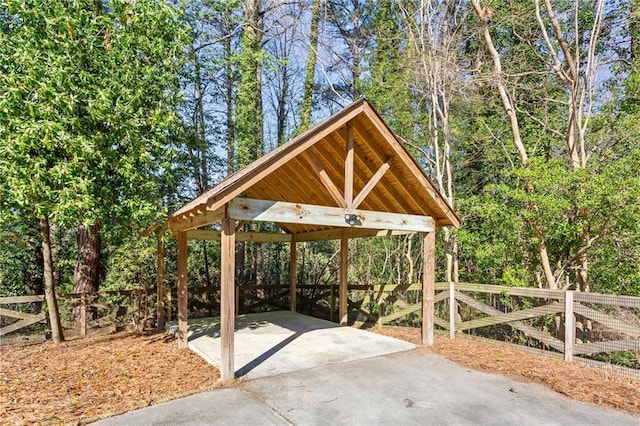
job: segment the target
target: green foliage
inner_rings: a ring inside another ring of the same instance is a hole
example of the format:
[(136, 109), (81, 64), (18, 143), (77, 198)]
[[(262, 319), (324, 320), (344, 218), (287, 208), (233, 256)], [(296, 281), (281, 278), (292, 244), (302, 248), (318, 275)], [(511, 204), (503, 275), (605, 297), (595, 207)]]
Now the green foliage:
[(28, 294), (43, 294), (43, 284), (42, 280), (43, 272), (41, 246), (38, 227), (31, 223), (25, 223), (16, 218), (10, 222), (2, 223), (0, 230), (0, 273), (0, 296), (14, 296)]
[[(262, 125), (263, 121), (261, 105), (262, 89), (259, 82), (259, 77), (265, 56), (262, 46), (262, 29), (258, 28), (259, 10), (259, 1), (253, 4), (256, 10), (246, 11), (249, 16), (245, 23), (242, 38), (242, 49), (236, 58), (239, 70), (239, 82), (236, 99), (235, 120), (236, 139), (235, 148), (236, 155), (234, 169), (238, 170), (250, 164), (262, 155), (263, 146), (262, 133)], [(244, 7), (250, 8), (249, 4)]]
[(119, 290), (137, 288), (154, 288), (156, 284), (156, 241), (152, 238), (133, 238), (121, 242), (108, 257), (108, 262), (106, 266), (109, 271), (107, 278), (103, 284), (102, 290)]
[(179, 23), (177, 12), (165, 2), (143, 1), (133, 3), (119, 0), (100, 2), (88, 0), (65, 2), (9, 1), (0, 2), (0, 140), (0, 215), (9, 221), (19, 217), (26, 221), (48, 216), (54, 225), (58, 285), (68, 289), (75, 259), (75, 238), (66, 231), (79, 223), (89, 224), (97, 219), (104, 225), (102, 236), (108, 247), (119, 244), (142, 229), (162, 215), (161, 191), (171, 184), (174, 157), (171, 138), (176, 122), (177, 69), (181, 66), (185, 32)]
[(175, 14), (166, 4), (153, 1), (129, 2), (112, 1), (97, 11), (95, 2), (86, 0), (74, 2), (3, 2), (1, 7), (11, 18), (2, 23), (0, 41), (0, 137), (4, 142), (0, 148), (0, 201), (3, 212), (25, 211), (38, 217), (49, 216), (57, 223), (73, 224), (79, 222), (89, 223), (96, 218), (109, 224), (147, 219), (159, 209), (155, 177), (171, 167), (167, 157), (168, 130), (175, 122), (174, 105), (175, 71), (182, 47), (181, 32)]
[(407, 64), (406, 40), (403, 34), (399, 17), (399, 7), (395, 2), (383, 1), (376, 7), (370, 26), (375, 46), (367, 56), (370, 72), (366, 79), (362, 80), (360, 90), (364, 97), (373, 103), (381, 114), (385, 117), (385, 121), (401, 136), (414, 140), (414, 110), (408, 82), (411, 78)]

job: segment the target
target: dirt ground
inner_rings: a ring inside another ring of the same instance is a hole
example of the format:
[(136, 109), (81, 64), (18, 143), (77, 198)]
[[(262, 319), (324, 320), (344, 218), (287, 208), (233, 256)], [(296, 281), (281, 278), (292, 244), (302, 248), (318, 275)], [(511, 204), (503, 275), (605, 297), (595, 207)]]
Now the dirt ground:
[[(50, 342), (28, 345), (0, 346), (0, 424), (83, 424), (101, 418), (218, 387), (218, 371), (192, 352), (178, 349), (174, 339), (162, 334), (143, 336), (126, 333), (96, 335), (55, 345)], [(470, 367), (537, 382), (574, 399), (595, 403), (640, 414), (640, 381), (611, 374), (598, 369), (565, 363), (561, 360), (537, 355), (504, 345), (457, 339), (437, 338), (433, 348), (420, 348), (419, 351), (433, 352)], [(382, 333), (418, 343), (419, 330), (385, 328)]]

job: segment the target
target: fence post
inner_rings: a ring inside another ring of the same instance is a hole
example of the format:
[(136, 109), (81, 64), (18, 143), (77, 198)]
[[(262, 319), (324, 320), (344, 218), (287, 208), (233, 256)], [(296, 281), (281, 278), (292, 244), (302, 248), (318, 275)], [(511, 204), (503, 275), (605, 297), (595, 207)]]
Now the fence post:
[(87, 316), (86, 292), (81, 292), (80, 295), (80, 334), (82, 337), (86, 336)]
[(449, 335), (450, 339), (454, 339), (455, 337), (456, 308), (455, 289), (454, 282), (450, 282), (449, 285), (449, 326), (450, 330)]
[(383, 318), (385, 314), (385, 306), (383, 298), (381, 297), (378, 303), (378, 316), (377, 327), (378, 329), (382, 329), (383, 323)]
[(574, 304), (573, 302), (574, 298), (574, 291), (565, 291), (565, 322), (564, 345), (564, 360), (567, 362), (571, 362), (573, 358), (573, 350), (575, 339), (575, 329)]

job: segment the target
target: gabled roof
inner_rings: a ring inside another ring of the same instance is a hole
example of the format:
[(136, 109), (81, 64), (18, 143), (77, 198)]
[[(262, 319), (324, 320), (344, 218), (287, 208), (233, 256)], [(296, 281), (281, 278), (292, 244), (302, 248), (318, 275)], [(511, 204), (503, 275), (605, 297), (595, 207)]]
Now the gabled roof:
[[(446, 201), (439, 193), (368, 101), (363, 99), (355, 102), (241, 170), (229, 176), (218, 184), (179, 209), (169, 217), (169, 228), (178, 227), (185, 220), (219, 210), (227, 203), (237, 197), (246, 197), (256, 199), (338, 207), (336, 188), (344, 195), (347, 142), (347, 123), (351, 123), (354, 147), (353, 170), (353, 194), (354, 200), (376, 174), (376, 184), (359, 204), (358, 209), (382, 212), (407, 214), (433, 217), (437, 227), (449, 225), (459, 227), (460, 221)], [(295, 233), (325, 230), (327, 227), (295, 224), (279, 224), (286, 232)], [(210, 223), (205, 219), (198, 222), (200, 226)]]

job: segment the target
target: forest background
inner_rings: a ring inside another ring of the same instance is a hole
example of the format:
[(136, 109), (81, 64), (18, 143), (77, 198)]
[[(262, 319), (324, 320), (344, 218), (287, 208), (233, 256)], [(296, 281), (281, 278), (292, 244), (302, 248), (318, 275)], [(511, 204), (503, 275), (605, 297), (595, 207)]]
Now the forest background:
[[(396, 1), (334, 0), (208, 0), (162, 1), (86, 0), (55, 2), (0, 0), (0, 296), (39, 294), (52, 287), (59, 293), (155, 286), (155, 239), (140, 237), (145, 228), (166, 218), (183, 203), (359, 97), (370, 100), (462, 219), (460, 230), (444, 229), (438, 233), (437, 279), (634, 295), (640, 295), (640, 145), (640, 1), (568, 0), (441, 0)], [(412, 236), (351, 241), (350, 283), (412, 283), (420, 278), (420, 239)], [(285, 244), (242, 244), (243, 262), (236, 273), (240, 284), (278, 284), (288, 282), (288, 249)], [(325, 284), (337, 280), (337, 244), (313, 241), (298, 248), (299, 284)], [(219, 244), (202, 241), (190, 243), (189, 285), (216, 285), (219, 280)], [(167, 284), (176, 285), (175, 241), (167, 240)]]

